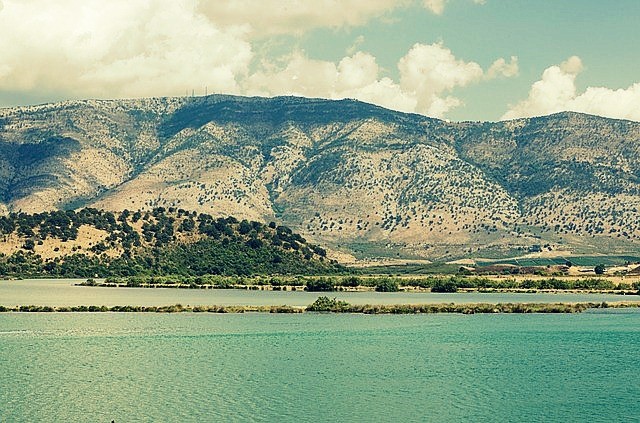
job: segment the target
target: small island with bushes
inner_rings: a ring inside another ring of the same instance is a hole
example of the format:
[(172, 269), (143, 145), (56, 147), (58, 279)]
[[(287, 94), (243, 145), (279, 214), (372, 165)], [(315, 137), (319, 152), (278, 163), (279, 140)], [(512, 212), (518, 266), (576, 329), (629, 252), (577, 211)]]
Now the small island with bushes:
[(148, 313), (175, 313), (179, 312), (206, 313), (244, 313), (248, 312), (279, 313), (289, 314), (310, 312), (329, 313), (390, 314), (424, 314), (447, 313), (472, 314), (483, 313), (579, 313), (589, 309), (628, 308), (640, 308), (640, 302), (599, 302), (557, 303), (507, 303), (497, 304), (481, 303), (459, 304), (452, 303), (430, 304), (356, 305), (338, 299), (325, 296), (321, 296), (308, 306), (304, 307), (287, 306), (239, 305), (226, 306), (216, 305), (198, 305), (194, 306), (177, 304), (164, 306), (99, 306), (95, 305), (87, 306), (41, 306), (37, 305), (17, 306), (12, 307), (0, 306), (0, 312), (37, 313), (66, 312), (125, 312)]

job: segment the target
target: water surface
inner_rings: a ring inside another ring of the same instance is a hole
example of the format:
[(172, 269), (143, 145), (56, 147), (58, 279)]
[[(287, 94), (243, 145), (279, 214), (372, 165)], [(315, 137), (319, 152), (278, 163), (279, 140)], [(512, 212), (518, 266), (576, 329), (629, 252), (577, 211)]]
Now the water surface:
[(203, 314), (86, 313), (0, 314), (0, 422), (66, 421), (97, 422), (255, 421), (289, 422), (432, 421), (541, 421), (628, 422), (640, 420), (640, 384), (637, 378), (637, 353), (640, 349), (640, 313), (630, 309), (569, 315), (346, 315), (324, 314), (280, 315), (261, 314), (227, 315)]
[(191, 305), (278, 305), (305, 306), (311, 304), (319, 295), (327, 295), (356, 304), (415, 304), (438, 303), (478, 303), (533, 302), (537, 303), (560, 302), (593, 302), (629, 300), (640, 301), (640, 297), (609, 294), (593, 294), (505, 293), (414, 293), (340, 292), (318, 293), (299, 291), (254, 291), (231, 289), (199, 289), (86, 287), (73, 285), (84, 280), (65, 279), (53, 280), (35, 280), (0, 281), (0, 305), (8, 306), (25, 305), (69, 306), (86, 305), (103, 305), (107, 306), (122, 305), (156, 306), (176, 304)]

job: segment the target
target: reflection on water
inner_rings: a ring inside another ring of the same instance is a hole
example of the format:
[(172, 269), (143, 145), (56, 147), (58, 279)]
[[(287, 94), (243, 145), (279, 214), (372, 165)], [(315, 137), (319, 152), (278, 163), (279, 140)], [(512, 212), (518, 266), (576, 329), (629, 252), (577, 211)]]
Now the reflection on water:
[(74, 286), (83, 280), (63, 279), (59, 280), (36, 280), (0, 281), (0, 305), (8, 306), (25, 305), (71, 306), (78, 305), (129, 305), (154, 306), (175, 304), (192, 305), (280, 305), (303, 306), (311, 304), (319, 295), (327, 295), (356, 304), (393, 304), (456, 303), (554, 302), (593, 302), (629, 300), (640, 301), (640, 297), (609, 294), (532, 294), (496, 293), (394, 293), (356, 292), (311, 293), (302, 291), (263, 291), (199, 289), (153, 288), (115, 288)]

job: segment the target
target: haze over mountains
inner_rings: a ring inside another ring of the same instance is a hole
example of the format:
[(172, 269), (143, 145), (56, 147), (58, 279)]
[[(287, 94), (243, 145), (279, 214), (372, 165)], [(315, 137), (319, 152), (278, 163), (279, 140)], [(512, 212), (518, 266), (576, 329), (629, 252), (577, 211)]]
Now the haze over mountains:
[(636, 253), (640, 245), (640, 123), (572, 113), (493, 123), (471, 122), (451, 123), (418, 115), (406, 114), (351, 100), (336, 101), (288, 97), (252, 98), (217, 95), (213, 96), (106, 101), (88, 100), (0, 110), (0, 213), (74, 208), (86, 206), (115, 210), (171, 207), (267, 222), (274, 220), (296, 229), (311, 241), (361, 257), (390, 257), (452, 259), (469, 256), (516, 255), (541, 249), (559, 253)]

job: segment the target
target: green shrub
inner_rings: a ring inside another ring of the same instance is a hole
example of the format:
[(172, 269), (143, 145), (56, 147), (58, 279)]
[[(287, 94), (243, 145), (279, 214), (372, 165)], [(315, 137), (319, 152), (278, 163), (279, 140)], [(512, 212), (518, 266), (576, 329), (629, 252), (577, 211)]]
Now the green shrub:
[(360, 279), (356, 276), (352, 276), (342, 279), (342, 280), (340, 284), (341, 286), (352, 287), (356, 287), (361, 285), (362, 284)]
[(398, 285), (397, 281), (394, 280), (389, 278), (385, 278), (377, 282), (375, 287), (375, 291), (380, 292), (397, 292), (398, 290)]
[(307, 311), (324, 312), (334, 312), (345, 311), (349, 309), (350, 307), (349, 303), (339, 300), (335, 298), (331, 298), (324, 296), (320, 296), (322, 297), (317, 298), (315, 302), (306, 308)]
[(314, 292), (325, 292), (334, 291), (335, 287), (332, 278), (318, 278), (316, 279), (310, 279), (306, 281), (306, 287), (307, 291)]
[(441, 280), (437, 280), (431, 289), (431, 292), (444, 293), (453, 293), (457, 292), (458, 288), (454, 281), (450, 280), (445, 281)]

